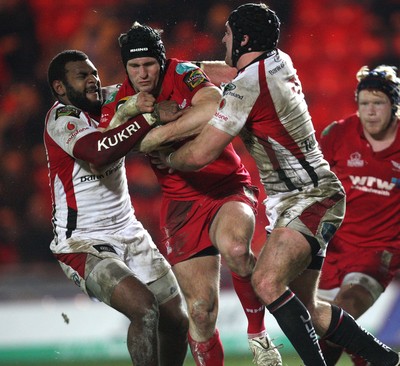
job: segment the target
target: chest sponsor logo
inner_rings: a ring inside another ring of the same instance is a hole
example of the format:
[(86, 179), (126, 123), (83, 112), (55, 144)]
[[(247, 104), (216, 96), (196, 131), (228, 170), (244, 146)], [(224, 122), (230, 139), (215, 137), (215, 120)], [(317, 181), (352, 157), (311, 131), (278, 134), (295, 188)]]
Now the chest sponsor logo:
[(72, 131), (76, 129), (76, 127), (75, 123), (71, 122), (68, 122), (66, 126), (67, 131)]
[(391, 180), (392, 183), (398, 188), (400, 188), (400, 178), (393, 177)]
[(349, 160), (347, 160), (347, 166), (352, 167), (363, 167), (364, 165), (364, 159), (363, 161), (362, 156), (359, 152), (355, 152), (351, 154)]
[(81, 129), (76, 129), (76, 126), (72, 124), (70, 125), (70, 122), (69, 122), (66, 127), (67, 131), (71, 131), (70, 129), (71, 125), (75, 126), (72, 129), (72, 133), (71, 133), (66, 141), (66, 144), (69, 144), (71, 141), (73, 139), (80, 133), (88, 129), (90, 127), (79, 128)]
[(91, 182), (103, 179), (104, 178), (109, 176), (120, 169), (122, 169), (121, 168), (123, 164), (123, 160), (121, 158), (121, 161), (116, 165), (111, 167), (105, 171), (101, 174), (97, 174), (85, 175), (81, 177), (80, 178), (80, 182)]
[(399, 185), (399, 180), (397, 180), (397, 185), (396, 182), (389, 182), (376, 177), (368, 176), (358, 176), (350, 175), (349, 177), (352, 183), (353, 189), (357, 189), (365, 192), (378, 194), (380, 195), (389, 196), (392, 189)]
[(217, 119), (222, 120), (226, 122), (228, 121), (228, 117), (222, 113), (221, 114), (218, 110), (214, 115)]

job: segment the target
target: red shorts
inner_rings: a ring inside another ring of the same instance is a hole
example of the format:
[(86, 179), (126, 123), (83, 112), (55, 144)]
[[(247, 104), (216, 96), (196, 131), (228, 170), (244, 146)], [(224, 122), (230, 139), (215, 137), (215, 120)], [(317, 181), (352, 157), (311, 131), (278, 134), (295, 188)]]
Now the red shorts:
[(345, 276), (350, 273), (359, 272), (369, 275), (379, 282), (383, 288), (387, 287), (400, 267), (400, 249), (396, 249), (376, 246), (372, 247), (359, 246), (357, 247), (344, 242), (334, 237), (328, 246), (328, 250), (326, 256), (322, 269), (319, 288), (327, 290), (340, 287)]
[(171, 265), (181, 262), (190, 258), (208, 248), (213, 247), (209, 235), (209, 230), (212, 222), (215, 216), (224, 203), (232, 201), (243, 202), (250, 206), (256, 215), (257, 209), (258, 188), (254, 187), (245, 187), (245, 188), (235, 191), (231, 195), (218, 198), (207, 196), (191, 201), (180, 201), (167, 198), (163, 198), (161, 208), (160, 223), (163, 237), (161, 245), (158, 245), (160, 251), (167, 259)]

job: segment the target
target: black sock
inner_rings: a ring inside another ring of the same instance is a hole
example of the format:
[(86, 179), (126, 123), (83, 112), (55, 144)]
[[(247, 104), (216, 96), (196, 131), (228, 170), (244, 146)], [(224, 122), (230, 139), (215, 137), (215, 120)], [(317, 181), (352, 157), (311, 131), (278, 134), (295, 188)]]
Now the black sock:
[(337, 345), (331, 345), (333, 344), (324, 340), (320, 339), (319, 342), (320, 347), (324, 357), (327, 366), (335, 366), (340, 358), (343, 352), (343, 348)]
[(398, 354), (389, 347), (385, 345), (364, 329), (357, 324), (353, 317), (342, 309), (332, 304), (332, 321), (326, 334), (323, 338), (343, 347), (351, 353), (358, 355), (365, 359), (373, 365), (386, 366), (391, 366), (396, 365), (399, 360)]
[(267, 306), (267, 308), (277, 321), (279, 325), (305, 364), (305, 366), (326, 366), (318, 342), (317, 336), (311, 320), (311, 316), (305, 306), (300, 301), (292, 291), (288, 290), (271, 304)]

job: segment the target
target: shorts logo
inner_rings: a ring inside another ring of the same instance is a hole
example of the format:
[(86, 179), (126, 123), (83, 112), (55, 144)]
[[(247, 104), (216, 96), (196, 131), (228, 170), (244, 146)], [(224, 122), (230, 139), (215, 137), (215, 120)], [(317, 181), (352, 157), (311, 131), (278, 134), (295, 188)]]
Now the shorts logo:
[(194, 70), (186, 74), (185, 78), (184, 76), (184, 81), (191, 91), (201, 84), (209, 81), (201, 70), (197, 69)]
[(80, 282), (80, 276), (76, 273), (78, 272), (74, 272), (71, 277), (72, 281), (79, 287), (81, 287)]
[(101, 253), (102, 252), (108, 252), (112, 253), (117, 254), (115, 250), (111, 245), (105, 244), (100, 244), (96, 245), (93, 245), (93, 246), (97, 251)]
[(364, 160), (363, 160), (361, 155), (359, 152), (355, 152), (350, 155), (350, 159), (347, 161), (347, 165), (350, 167), (363, 167), (364, 165)]

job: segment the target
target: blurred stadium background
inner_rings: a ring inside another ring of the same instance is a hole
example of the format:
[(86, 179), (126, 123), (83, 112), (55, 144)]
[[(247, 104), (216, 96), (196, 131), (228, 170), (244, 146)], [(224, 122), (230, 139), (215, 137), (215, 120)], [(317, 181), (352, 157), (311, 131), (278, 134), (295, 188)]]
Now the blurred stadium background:
[[(113, 310), (85, 298), (73, 284), (67, 281), (48, 249), (52, 236), (51, 223), (51, 208), (45, 155), (42, 143), (43, 121), (52, 100), (46, 81), (47, 65), (55, 54), (65, 49), (80, 49), (87, 53), (99, 70), (103, 85), (121, 82), (125, 75), (120, 60), (117, 37), (136, 20), (165, 30), (163, 36), (168, 56), (189, 60), (221, 60), (224, 56), (224, 48), (221, 44), (225, 20), (233, 8), (248, 1), (220, 0), (71, 0), (67, 1), (45, 0), (0, 0), (0, 150), (1, 154), (0, 195), (0, 365), (62, 364), (67, 361), (83, 364), (116, 364), (126, 365), (125, 334), (126, 320)], [(324, 127), (334, 120), (354, 112), (355, 73), (363, 65), (375, 66), (384, 63), (399, 67), (400, 53), (400, 4), (398, 0), (272, 0), (266, 1), (278, 14), (282, 22), (280, 48), (290, 54), (299, 73), (318, 136)], [(141, 156), (129, 156), (127, 160), (128, 179), (137, 215), (156, 240), (159, 236), (158, 219), (159, 189), (150, 169)], [(239, 364), (251, 364), (245, 337), (245, 323), (242, 312), (232, 291), (228, 276), (223, 272), (221, 284), (222, 300), (219, 324), (227, 356), (237, 357)], [(372, 330), (391, 346), (400, 347), (400, 283), (398, 278), (360, 322), (367, 328)], [(282, 352), (288, 365), (300, 365), (273, 319), (267, 318), (270, 333), (284, 345)], [(257, 252), (263, 244), (265, 220), (261, 205), (253, 249)], [(258, 184), (256, 168), (237, 140), (235, 145)], [(235, 364), (233, 359), (226, 364)]]

